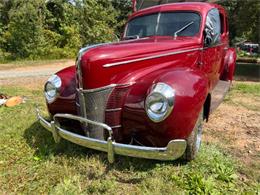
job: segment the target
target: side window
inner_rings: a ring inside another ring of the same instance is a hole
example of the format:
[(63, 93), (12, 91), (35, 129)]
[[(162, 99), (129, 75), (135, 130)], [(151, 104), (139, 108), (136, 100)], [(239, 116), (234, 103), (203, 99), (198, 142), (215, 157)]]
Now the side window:
[(217, 9), (213, 9), (209, 11), (206, 19), (206, 23), (204, 33), (204, 41), (206, 46), (210, 46), (218, 44), (220, 42), (221, 26), (220, 15), (218, 10)]
[(226, 32), (225, 25), (225, 20), (224, 15), (220, 13), (220, 17), (221, 27), (221, 34), (222, 34)]

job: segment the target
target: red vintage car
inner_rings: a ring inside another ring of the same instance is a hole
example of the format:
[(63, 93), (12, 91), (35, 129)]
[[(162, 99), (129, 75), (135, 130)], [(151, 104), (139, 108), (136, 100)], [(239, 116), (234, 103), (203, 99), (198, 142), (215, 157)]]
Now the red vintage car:
[[(160, 5), (149, 4), (149, 1), (142, 1), (147, 8), (140, 7), (130, 16), (120, 42), (90, 45), (80, 50), (75, 65), (60, 71), (50, 77), (45, 86), (45, 94), (48, 110), (51, 117), (51, 122), (45, 119), (37, 112), (38, 119), (45, 128), (51, 131), (56, 142), (62, 138), (85, 147), (101, 151), (107, 152), (109, 162), (113, 162), (115, 154), (151, 159), (164, 160), (172, 160), (182, 157), (188, 160), (194, 159), (200, 147), (203, 121), (207, 121), (211, 112), (214, 99), (214, 91), (218, 90), (217, 95), (222, 97), (226, 92), (232, 80), (235, 66), (236, 56), (235, 50), (229, 47), (229, 36), (227, 16), (225, 10), (217, 4), (205, 3), (171, 3)], [(223, 88), (218, 88), (219, 84)]]

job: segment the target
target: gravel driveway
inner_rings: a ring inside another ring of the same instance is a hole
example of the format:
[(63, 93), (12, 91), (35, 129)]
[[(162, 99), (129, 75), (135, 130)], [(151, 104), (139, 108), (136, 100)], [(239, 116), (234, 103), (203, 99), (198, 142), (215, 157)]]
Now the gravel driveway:
[(56, 72), (62, 69), (71, 65), (75, 62), (69, 61), (67, 63), (61, 64), (54, 63), (53, 65), (34, 66), (33, 66), (17, 68), (5, 70), (0, 70), (0, 79), (12, 78), (23, 77), (32, 77), (43, 76), (47, 76), (51, 75)]

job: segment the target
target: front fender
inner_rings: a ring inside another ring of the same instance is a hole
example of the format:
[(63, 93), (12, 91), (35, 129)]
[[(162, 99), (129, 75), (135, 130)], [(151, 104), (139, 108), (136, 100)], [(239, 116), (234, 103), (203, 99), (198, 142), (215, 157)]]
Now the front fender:
[(62, 81), (62, 85), (60, 90), (59, 95), (56, 100), (52, 103), (51, 104), (47, 103), (48, 110), (51, 115), (55, 115), (57, 113), (64, 113), (75, 114), (77, 113), (76, 108), (76, 85), (75, 70), (76, 72), (75, 66), (71, 66), (64, 69), (56, 73), (61, 79)]
[[(194, 127), (198, 116), (202, 108), (207, 96), (209, 87), (209, 83), (205, 75), (199, 71), (181, 68), (165, 72), (161, 74), (150, 83), (144, 82), (137, 83), (131, 90), (126, 99), (125, 105), (123, 109), (123, 132), (125, 137), (133, 137), (143, 144), (145, 145), (164, 146), (172, 139), (186, 139), (189, 135)], [(145, 99), (149, 90), (153, 83), (157, 83), (158, 82), (162, 82), (166, 83), (174, 88), (176, 92), (175, 103), (172, 113), (163, 121), (159, 123), (155, 123), (150, 120), (145, 112), (144, 105)], [(145, 81), (145, 77), (141, 80)]]

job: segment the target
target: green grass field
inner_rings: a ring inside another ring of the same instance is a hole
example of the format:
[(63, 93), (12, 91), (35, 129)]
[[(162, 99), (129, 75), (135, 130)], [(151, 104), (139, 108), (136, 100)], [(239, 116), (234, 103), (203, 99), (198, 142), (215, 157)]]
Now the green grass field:
[[(240, 169), (251, 168), (246, 166), (239, 159), (235, 158), (227, 151), (217, 144), (203, 144), (198, 158), (192, 162), (186, 163), (180, 160), (172, 162), (163, 162), (117, 156), (115, 164), (109, 164), (105, 153), (94, 151), (75, 145), (64, 140), (59, 144), (55, 144), (50, 133), (43, 129), (36, 120), (34, 111), (37, 103), (41, 109), (45, 108), (43, 95), (40, 90), (33, 90), (24, 88), (8, 87), (1, 87), (0, 92), (12, 95), (23, 95), (28, 98), (26, 103), (13, 108), (0, 107), (0, 194), (242, 194), (260, 194), (260, 185), (256, 178), (247, 176), (250, 179), (243, 180)], [(238, 95), (243, 96), (253, 95), (260, 96), (260, 84), (244, 84), (240, 83), (235, 85), (232, 92), (228, 98)], [(228, 99), (225, 103), (229, 103)]]

